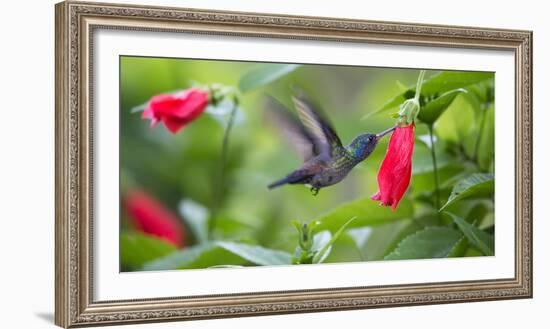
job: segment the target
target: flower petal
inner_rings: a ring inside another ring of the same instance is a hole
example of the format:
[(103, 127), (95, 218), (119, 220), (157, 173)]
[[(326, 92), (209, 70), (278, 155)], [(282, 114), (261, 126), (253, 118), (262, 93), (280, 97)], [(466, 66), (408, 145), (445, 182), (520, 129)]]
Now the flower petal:
[(177, 118), (178, 117), (168, 116), (163, 116), (161, 119), (164, 124), (169, 131), (174, 134), (175, 134), (181, 130), (190, 120)]
[(200, 116), (206, 108), (209, 100), (207, 92), (196, 88), (191, 88), (180, 92), (176, 94), (163, 94), (157, 95), (151, 98), (146, 109), (142, 112), (142, 118), (147, 119), (151, 119), (151, 127), (154, 127), (159, 121), (163, 122), (168, 130), (175, 134), (180, 130), (188, 123)]
[(144, 191), (133, 189), (128, 192), (124, 199), (125, 208), (128, 213), (135, 228), (144, 233), (158, 237), (179, 247), (185, 245), (185, 239), (183, 227), (177, 216), (160, 202)]
[(171, 111), (170, 115), (175, 116), (181, 118), (188, 118), (193, 119), (200, 115), (204, 110), (208, 104), (208, 93), (198, 89), (190, 89), (184, 96), (180, 96), (181, 102), (176, 106)]
[(378, 180), (379, 190), (371, 199), (380, 201), (382, 205), (389, 206), (393, 209), (397, 207), (409, 185), (412, 172), (412, 157), (414, 146), (414, 124), (406, 127), (399, 127), (394, 130), (390, 139), (388, 148), (384, 159), (380, 167), (377, 180)]

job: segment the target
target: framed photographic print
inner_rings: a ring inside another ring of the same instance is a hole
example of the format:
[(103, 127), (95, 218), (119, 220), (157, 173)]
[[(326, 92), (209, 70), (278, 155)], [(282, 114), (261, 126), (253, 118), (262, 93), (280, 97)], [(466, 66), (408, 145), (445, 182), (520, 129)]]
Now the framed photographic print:
[(65, 1), (56, 5), (56, 324), (64, 327), (211, 318), (493, 300), (532, 297), (532, 34), (528, 31), (399, 23)]

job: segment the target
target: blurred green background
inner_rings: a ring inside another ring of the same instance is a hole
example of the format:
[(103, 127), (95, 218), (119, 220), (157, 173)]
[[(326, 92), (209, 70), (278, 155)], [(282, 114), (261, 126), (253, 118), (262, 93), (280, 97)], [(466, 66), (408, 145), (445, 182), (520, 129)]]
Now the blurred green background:
[[(316, 243), (336, 236), (322, 262), (364, 261), (385, 259), (478, 256), (491, 253), (494, 218), (491, 174), (494, 170), (494, 74), (473, 75), (467, 72), (426, 71), (426, 93), (421, 97), (422, 110), (433, 102), (439, 117), (434, 123), (417, 122), (411, 187), (395, 212), (368, 199), (378, 190), (376, 178), (389, 138), (385, 138), (369, 158), (354, 169), (341, 183), (322, 189), (316, 197), (306, 187), (297, 185), (268, 190), (267, 185), (301, 165), (300, 156), (293, 151), (282, 136), (284, 132), (266, 116), (263, 99), (266, 94), (272, 95), (291, 109), (291, 86), (297, 85), (321, 106), (345, 145), (361, 132), (377, 133), (395, 124), (394, 114), (401, 100), (412, 97), (419, 71), (414, 69), (401, 69), (321, 65), (301, 65), (239, 94), (239, 109), (230, 137), (224, 184), (218, 184), (222, 140), (227, 120), (222, 116), (203, 114), (177, 134), (171, 134), (160, 124), (154, 128), (131, 109), (147, 102), (152, 96), (188, 88), (198, 83), (202, 85), (220, 84), (243, 89), (242, 78), (271, 64), (243, 62), (133, 57), (121, 57), (120, 97), (121, 243), (121, 270), (192, 268), (235, 265), (271, 265), (268, 257), (275, 256), (274, 265), (287, 262), (287, 255), (294, 255), (298, 244), (298, 231), (291, 221), (319, 221), (313, 233), (328, 232), (328, 236), (317, 236)], [(127, 192), (136, 189), (145, 191), (179, 218), (183, 224), (184, 246), (174, 247), (136, 229), (130, 214), (124, 210)], [(484, 175), (481, 188), (473, 183), (474, 191), (445, 209), (461, 220), (438, 211), (434, 201), (438, 193), (441, 207), (446, 203), (456, 185), (476, 174)], [(433, 125), (439, 190), (436, 194), (428, 126)], [(214, 222), (211, 217), (220, 185), (223, 189)], [(415, 244), (414, 236), (427, 233), (429, 245)], [(340, 234), (335, 233), (352, 216), (359, 216)], [(480, 233), (486, 243), (485, 247), (473, 243)], [(441, 98), (454, 90), (460, 90), (445, 99)]]

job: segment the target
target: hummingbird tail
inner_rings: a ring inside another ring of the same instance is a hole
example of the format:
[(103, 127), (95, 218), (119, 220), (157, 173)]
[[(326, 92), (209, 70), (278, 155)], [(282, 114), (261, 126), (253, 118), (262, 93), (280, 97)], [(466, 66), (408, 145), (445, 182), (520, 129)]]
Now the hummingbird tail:
[(269, 190), (285, 184), (303, 184), (308, 183), (311, 178), (311, 175), (306, 174), (305, 175), (304, 170), (296, 170), (285, 177), (268, 185)]
[(269, 185), (268, 184), (268, 189), (272, 189), (291, 182), (291, 178), (290, 180), (289, 177), (286, 177), (284, 178), (274, 182)]

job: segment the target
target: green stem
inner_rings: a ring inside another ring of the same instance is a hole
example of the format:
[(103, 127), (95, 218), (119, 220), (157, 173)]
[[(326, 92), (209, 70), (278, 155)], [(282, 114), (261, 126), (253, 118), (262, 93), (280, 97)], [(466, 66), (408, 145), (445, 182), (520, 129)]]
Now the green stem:
[(218, 178), (215, 182), (214, 197), (214, 201), (210, 225), (209, 226), (209, 236), (212, 237), (213, 230), (216, 226), (217, 219), (219, 211), (221, 204), (221, 200), (225, 187), (225, 179), (226, 166), (228, 154), (229, 142), (229, 138), (234, 122), (238, 106), (237, 100), (235, 98), (234, 102), (233, 107), (230, 113), (224, 133), (222, 143), (219, 172)]
[(435, 151), (435, 147), (433, 133), (433, 125), (428, 125), (430, 140), (430, 147), (432, 160), (435, 191), (434, 190), (435, 196), (435, 203), (436, 209), (438, 213), (438, 218), (439, 216), (440, 202), (440, 195), (439, 182), (437, 162)]
[[(440, 195), (439, 180), (438, 173), (437, 160), (435, 152), (435, 148), (433, 128), (433, 124), (428, 125), (430, 141), (430, 147), (433, 169), (434, 182), (435, 192), (434, 190), (435, 198), (435, 205), (437, 212), (439, 220), (440, 218), (439, 210), (440, 208)], [(417, 82), (415, 94), (415, 100), (420, 108), (419, 100), (421, 93), (421, 89), (425, 74), (426, 70), (421, 70), (418, 77)]]
[(414, 98), (410, 98), (404, 101), (401, 105), (398, 114), (398, 118), (397, 125), (402, 126), (413, 124), (420, 110), (420, 102), (421, 90), (425, 74), (425, 70), (421, 70), (418, 77), (417, 82), (415, 94)]
[(425, 74), (426, 71), (421, 69), (417, 80), (416, 90), (415, 93), (415, 97), (414, 97), (417, 102), (419, 102), (419, 100), (421, 93), (421, 89)]

